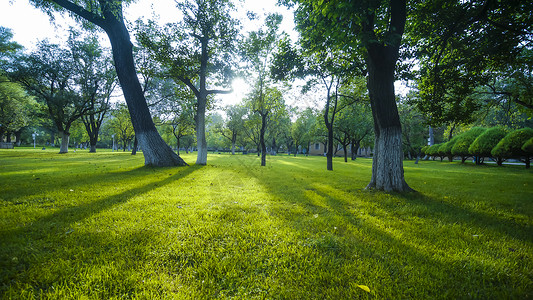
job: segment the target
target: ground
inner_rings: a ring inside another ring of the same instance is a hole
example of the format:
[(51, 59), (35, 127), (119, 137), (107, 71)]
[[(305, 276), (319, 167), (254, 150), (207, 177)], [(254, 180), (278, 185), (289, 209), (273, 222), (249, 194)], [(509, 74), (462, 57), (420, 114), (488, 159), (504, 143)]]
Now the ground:
[[(525, 299), (533, 297), (533, 201), (533, 172), (517, 165), (503, 167), (429, 161), (405, 161), (405, 179), (418, 193), (390, 194), (363, 190), (370, 179), (371, 159), (360, 159), (347, 163), (335, 158), (333, 172), (327, 171), (325, 157), (296, 157), (281, 155), (267, 158), (267, 166), (262, 168), (256, 155), (209, 154), (207, 166), (160, 168), (144, 167), (142, 155), (100, 151), (96, 154), (80, 151), (59, 156), (54, 150), (8, 149), (0, 151), (0, 295), (1, 299), (62, 298), (100, 298), (196, 299), (215, 298), (259, 299), (355, 299), (359, 298), (394, 299)], [(195, 153), (183, 156), (188, 163), (194, 163)]]

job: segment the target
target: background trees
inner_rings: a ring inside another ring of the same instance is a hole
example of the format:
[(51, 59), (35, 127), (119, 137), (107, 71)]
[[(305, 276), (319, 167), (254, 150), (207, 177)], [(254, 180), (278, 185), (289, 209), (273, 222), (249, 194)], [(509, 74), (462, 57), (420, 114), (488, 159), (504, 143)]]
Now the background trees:
[(172, 24), (167, 24), (164, 29), (159, 28), (153, 21), (146, 25), (140, 22), (138, 37), (142, 44), (149, 49), (156, 59), (162, 64), (167, 75), (187, 86), (193, 92), (197, 99), (195, 120), (198, 150), (196, 163), (206, 165), (207, 161), (207, 145), (205, 135), (205, 114), (209, 95), (229, 93), (229, 91), (210, 89), (209, 86), (226, 86), (230, 83), (232, 75), (232, 55), (234, 51), (238, 23), (230, 15), (232, 3), (226, 0), (198, 0), (179, 2), (178, 6), (184, 15), (183, 21)]
[(111, 0), (93, 1), (74, 1), (58, 0), (38, 1), (34, 0), (30, 3), (48, 13), (55, 11), (67, 11), (90, 27), (97, 26), (105, 31), (111, 43), (115, 68), (123, 91), (137, 136), (145, 158), (145, 164), (157, 166), (182, 165), (187, 165), (163, 140), (157, 131), (151, 117), (136, 73), (132, 50), (132, 46), (128, 30), (125, 25), (123, 14), (123, 4), (132, 1), (115, 1)]
[(97, 37), (93, 36), (89, 36), (80, 38), (76, 32), (72, 32), (69, 41), (69, 46), (72, 52), (74, 63), (74, 69), (77, 74), (76, 82), (79, 87), (80, 96), (84, 101), (87, 107), (81, 117), (89, 138), (90, 152), (96, 152), (96, 145), (98, 141), (99, 132), (105, 117), (110, 108), (110, 100), (113, 92), (117, 84), (117, 76), (110, 57), (105, 54), (105, 50), (98, 43)]
[(77, 75), (75, 61), (70, 51), (45, 41), (40, 43), (38, 49), (16, 65), (16, 72), (12, 75), (20, 82), (39, 100), (44, 102), (48, 112), (61, 137), (61, 142), (60, 153), (68, 153), (69, 131), (72, 124), (89, 110), (88, 99), (81, 96), (80, 92), (76, 83)]

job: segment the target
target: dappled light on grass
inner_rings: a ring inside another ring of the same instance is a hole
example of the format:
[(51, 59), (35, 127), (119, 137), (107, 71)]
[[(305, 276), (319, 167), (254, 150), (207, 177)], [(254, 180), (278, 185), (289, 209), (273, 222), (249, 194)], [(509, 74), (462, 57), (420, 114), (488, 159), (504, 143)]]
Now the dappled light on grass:
[[(71, 153), (61, 156), (45, 151), (32, 155), (30, 151), (0, 151), (0, 216), (0, 298), (188, 298), (295, 299), (328, 298), (340, 299), (377, 298), (445, 299), (456, 298), (526, 298), (530, 296), (532, 260), (531, 190), (521, 188), (532, 179), (532, 174), (521, 168), (472, 168), (463, 165), (421, 161), (416, 167), (406, 164), (406, 180), (420, 192), (404, 195), (363, 190), (370, 177), (371, 159), (359, 159), (346, 163), (336, 159), (334, 172), (326, 171), (324, 157), (267, 157), (267, 167), (261, 167), (255, 155), (209, 155), (208, 166), (154, 168), (144, 167), (142, 157), (133, 157), (127, 153)], [(194, 161), (194, 154), (184, 156), (186, 161)]]

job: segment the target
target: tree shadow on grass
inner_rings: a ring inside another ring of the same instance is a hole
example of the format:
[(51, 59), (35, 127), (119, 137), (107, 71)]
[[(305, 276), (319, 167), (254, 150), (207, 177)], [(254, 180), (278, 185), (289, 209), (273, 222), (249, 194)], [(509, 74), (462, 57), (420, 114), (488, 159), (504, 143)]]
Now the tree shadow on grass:
[[(531, 227), (511, 220), (498, 218), (484, 213), (440, 201), (421, 194), (395, 195), (364, 191), (349, 192), (336, 189), (327, 184), (299, 181), (289, 188), (281, 189), (273, 182), (250, 172), (279, 201), (290, 201), (306, 213), (296, 215), (292, 212), (271, 210), (271, 215), (279, 218), (302, 237), (308, 240), (303, 246), (312, 248), (323, 260), (317, 259), (317, 264), (324, 264), (323, 268), (339, 273), (344, 270), (347, 281), (368, 282), (365, 280), (377, 280), (367, 284), (372, 287), (388, 289), (388, 293), (378, 293), (381, 297), (416, 298), (455, 298), (460, 297), (475, 298), (522, 297), (527, 294), (527, 286), (523, 284), (518, 267), (496, 266), (494, 262), (511, 253), (503, 246), (504, 250), (489, 249), (489, 245), (471, 245), (455, 236), (439, 236), (431, 231), (429, 224), (440, 222), (446, 227), (460, 226), (466, 228), (488, 229), (498, 235), (506, 236), (526, 244), (531, 242)], [(340, 282), (331, 278), (330, 282), (302, 282), (309, 290), (325, 289)], [(426, 228), (417, 228), (415, 223), (403, 229), (399, 224), (408, 224), (411, 218), (420, 218)], [(398, 216), (398, 206), (415, 207), (402, 212), (403, 216)], [(487, 261), (474, 255), (460, 253), (472, 251), (477, 255), (492, 257)], [(353, 259), (358, 259), (363, 267), (354, 266)], [(435, 244), (448, 245), (449, 249), (439, 249)], [(300, 197), (294, 198), (294, 189), (300, 190)], [(348, 289), (349, 283), (341, 283)], [(389, 290), (396, 290), (391, 295)]]
[[(92, 216), (127, 202), (133, 198), (186, 177), (202, 167), (194, 165), (186, 168), (180, 168), (178, 173), (160, 180), (153, 181), (148, 184), (123, 191), (117, 194), (63, 209), (40, 218), (32, 222), (11, 230), (0, 230), (0, 280), (1, 284), (0, 291), (5, 289), (15, 281), (18, 274), (30, 268), (33, 263), (42, 263), (42, 258), (47, 257), (57, 250), (53, 242), (66, 234), (70, 234), (70, 227), (75, 222), (79, 222)], [(142, 167), (135, 170), (124, 172), (133, 176), (146, 176), (145, 171), (151, 167)], [(114, 173), (100, 178), (104, 181), (114, 176), (123, 177), (123, 173)], [(92, 184), (99, 181), (91, 181)], [(128, 179), (133, 180), (134, 177)], [(145, 174), (138, 174), (140, 172)]]

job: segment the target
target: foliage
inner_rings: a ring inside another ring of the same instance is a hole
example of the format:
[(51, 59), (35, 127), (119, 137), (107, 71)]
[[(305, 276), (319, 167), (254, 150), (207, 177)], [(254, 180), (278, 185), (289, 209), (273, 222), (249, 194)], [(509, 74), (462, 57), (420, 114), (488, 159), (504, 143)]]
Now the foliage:
[(2, 141), (3, 136), (6, 132), (9, 135), (20, 130), (29, 124), (31, 118), (35, 117), (37, 111), (40, 109), (34, 98), (29, 96), (25, 91), (20, 84), (12, 82), (5, 76), (0, 75), (0, 141)]
[[(531, 295), (531, 282), (526, 275), (533, 268), (530, 219), (533, 173), (514, 166), (501, 168), (429, 162), (405, 164), (410, 184), (420, 192), (404, 195), (370, 192), (362, 190), (371, 171), (371, 160), (365, 158), (337, 166), (335, 176), (321, 169), (324, 158), (279, 156), (269, 159), (269, 168), (259, 168), (257, 157), (250, 155), (212, 155), (211, 165), (182, 168), (146, 168), (141, 157), (107, 151), (91, 154), (79, 151), (59, 157), (49, 150), (0, 150), (0, 216), (0, 283), (0, 298), (107, 299), (119, 298), (236, 299), (272, 298), (295, 299), (460, 299), (466, 296), (479, 299), (501, 298), (526, 299)], [(369, 286), (369, 294), (357, 285)], [(194, 160), (194, 155), (183, 155), (188, 160)]]
[(233, 54), (236, 48), (237, 27), (238, 22), (230, 16), (234, 5), (226, 0), (187, 0), (176, 4), (183, 13), (183, 20), (174, 24), (167, 24), (165, 28), (159, 28), (155, 21), (150, 21), (146, 24), (139, 20), (137, 38), (150, 52), (161, 65), (165, 75), (188, 87), (197, 99), (195, 120), (198, 151), (197, 164), (207, 164), (207, 147), (205, 127), (205, 116), (210, 96), (217, 94), (226, 94), (231, 91), (211, 89), (210, 85), (228, 86), (233, 76), (234, 70)]
[[(474, 121), (475, 111), (488, 104), (477, 100), (482, 95), (480, 87), (489, 87), (493, 96), (505, 95), (508, 101), (525, 104), (527, 98), (510, 90), (517, 89), (521, 85), (531, 86), (531, 54), (531, 35), (533, 20), (529, 12), (533, 9), (533, 4), (519, 1), (452, 1), (441, 0), (437, 1), (420, 1), (411, 5), (410, 18), (407, 35), (411, 40), (411, 45), (415, 50), (406, 49), (405, 52), (414, 53), (419, 60), (421, 68), (418, 79), (421, 97), (418, 107), (429, 116), (432, 123), (437, 124), (448, 122), (461, 122), (468, 123)], [(519, 82), (513, 78), (525, 79)]]
[(51, 44), (46, 41), (41, 41), (34, 52), (20, 60), (14, 66), (14, 70), (11, 75), (15, 80), (21, 83), (35, 99), (46, 105), (49, 116), (52, 120), (60, 135), (62, 140), (60, 153), (64, 153), (68, 152), (68, 147), (69, 131), (72, 124), (90, 110), (89, 98), (83, 96), (83, 85), (79, 84), (86, 81), (82, 80), (82, 75), (78, 72), (81, 68), (77, 59), (71, 50), (56, 44)]
[(77, 74), (76, 82), (79, 87), (79, 93), (82, 99), (86, 100), (87, 109), (81, 118), (88, 135), (91, 148), (90, 152), (96, 152), (96, 145), (98, 141), (99, 132), (103, 122), (110, 108), (110, 100), (113, 92), (118, 84), (117, 79), (117, 75), (110, 56), (105, 54), (108, 52), (105, 48), (101, 47), (96, 36), (82, 36), (77, 32), (72, 30), (68, 42), (75, 62), (74, 67)]
[(462, 158), (462, 162), (464, 162), (466, 158), (472, 154), (469, 150), (470, 145), (476, 140), (475, 139), (487, 130), (484, 128), (478, 127), (474, 127), (468, 131), (463, 133), (459, 135), (457, 140), (451, 150), (451, 154), (455, 156), (459, 156)]
[(533, 137), (533, 128), (524, 128), (513, 131), (509, 133), (501, 140), (498, 143), (491, 151), (492, 156), (496, 157), (515, 158), (519, 158), (530, 155), (528, 153), (523, 150), (522, 151), (522, 147), (529, 139)]
[(316, 114), (311, 108), (307, 108), (297, 114), (297, 119), (292, 124), (290, 132), (293, 140), (295, 149), (294, 154), (297, 155), (299, 145), (302, 149), (302, 153), (305, 148), (305, 153), (309, 153), (309, 147), (310, 143), (314, 142), (314, 137), (312, 134), (312, 129), (315, 124), (316, 120)]
[(447, 156), (450, 162), (451, 160), (452, 162), (454, 156), (452, 152), (452, 150), (458, 140), (460, 136), (461, 135), (457, 135), (447, 142), (442, 144), (438, 149), (438, 152), (439, 156)]
[(525, 142), (521, 148), (522, 148), (522, 150), (530, 156), (533, 156), (533, 137), (531, 138)]
[(405, 155), (411, 159), (419, 156), (422, 151), (422, 147), (426, 145), (428, 136), (427, 121), (425, 117), (413, 106), (405, 103), (400, 103), (398, 106), (399, 115), (402, 126), (402, 141)]
[[(6, 71), (8, 62), (14, 59), (23, 47), (19, 44), (12, 40), (13, 38), (13, 34), (11, 29), (6, 27), (0, 26), (0, 76), (5, 75), (4, 72)], [(3, 79), (0, 79), (0, 83), (4, 81)]]
[(444, 143), (440, 144), (436, 144), (429, 146), (425, 152), (428, 155), (433, 157), (437, 157), (437, 156), (441, 157), (441, 161), (444, 156), (445, 155), (441, 155), (441, 153), (439, 150), (442, 145), (444, 145)]
[(472, 143), (468, 149), (468, 152), (474, 155), (481, 157), (488, 157), (492, 156), (491, 152), (493, 148), (497, 145), (500, 140), (504, 138), (507, 132), (503, 127), (493, 127), (488, 129), (476, 138)]
[(128, 108), (124, 103), (117, 103), (115, 107), (112, 109), (111, 114), (112, 118), (108, 121), (107, 126), (115, 136), (117, 142), (122, 140), (123, 151), (126, 151), (127, 146), (131, 143), (135, 135)]

